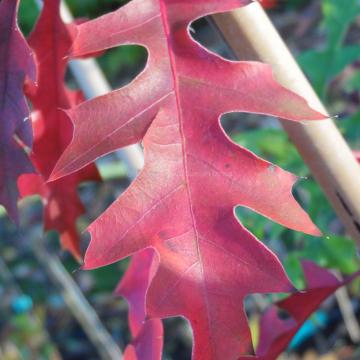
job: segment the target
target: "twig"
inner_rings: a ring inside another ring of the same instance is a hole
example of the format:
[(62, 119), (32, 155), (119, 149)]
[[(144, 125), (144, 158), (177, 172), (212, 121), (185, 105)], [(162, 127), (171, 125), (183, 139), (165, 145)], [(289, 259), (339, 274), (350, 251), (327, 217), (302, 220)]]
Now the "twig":
[(46, 270), (46, 272), (54, 284), (61, 292), (65, 302), (68, 307), (98, 351), (102, 360), (122, 360), (122, 353), (120, 349), (116, 344), (102, 323), (94, 310), (84, 296), (57, 256), (48, 252), (44, 245), (44, 239), (39, 237), (37, 241), (34, 241), (33, 251), (37, 259)]
[[(346, 286), (339, 288), (335, 293), (335, 297), (337, 302), (339, 306), (340, 311), (344, 320), (345, 326), (351, 340), (356, 344), (360, 344), (360, 326), (355, 314)], [(341, 274), (337, 271), (334, 271), (335, 275), (340, 279), (342, 278)]]
[(15, 294), (18, 295), (22, 294), (22, 291), (8, 267), (6, 263), (0, 255), (0, 276), (3, 280), (4, 285), (5, 283), (6, 288), (12, 288)]

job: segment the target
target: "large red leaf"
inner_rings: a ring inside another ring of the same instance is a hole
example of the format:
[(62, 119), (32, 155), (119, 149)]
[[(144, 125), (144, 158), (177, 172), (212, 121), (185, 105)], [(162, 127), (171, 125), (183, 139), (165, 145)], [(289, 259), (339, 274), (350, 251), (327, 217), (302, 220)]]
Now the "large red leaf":
[(29, 111), (23, 92), (24, 80), (27, 75), (33, 79), (35, 76), (35, 68), (31, 52), (17, 25), (17, 13), (19, 1), (11, 0), (2, 0), (0, 3), (0, 204), (4, 205), (11, 217), (16, 221), (18, 220), (17, 207), (18, 194), (17, 181), (20, 175), (26, 173), (31, 173), (34, 171), (30, 161), (26, 155), (22, 147), (24, 145), (32, 147), (32, 134), (30, 121), (28, 121)]
[(252, 293), (289, 291), (292, 287), (277, 257), (241, 225), (234, 217), (234, 206), (239, 205), (247, 207), (287, 227), (315, 235), (319, 233), (306, 214), (296, 202), (291, 192), (295, 176), (261, 159), (231, 142), (222, 129), (219, 120), (221, 114), (231, 111), (256, 112), (295, 120), (324, 118), (321, 114), (311, 110), (303, 99), (280, 86), (274, 81), (270, 66), (254, 62), (230, 62), (210, 53), (192, 40), (188, 32), (189, 24), (195, 19), (211, 13), (230, 10), (250, 2), (245, 0), (204, 0), (195, 2), (186, 0), (134, 0), (119, 10), (79, 26), (72, 50), (74, 56), (82, 56), (123, 44), (141, 44), (150, 52), (146, 69), (128, 86), (109, 94), (84, 103), (67, 112), (75, 124), (74, 139), (60, 159), (52, 175), (52, 179), (71, 173), (99, 157), (120, 147), (142, 140), (145, 148), (145, 167), (126, 192), (99, 218), (89, 228), (92, 240), (85, 256), (85, 268), (89, 269), (112, 263), (148, 247), (154, 248), (159, 256), (159, 266), (147, 293), (147, 316), (160, 318), (181, 315), (190, 320), (194, 334), (194, 357), (198, 359), (234, 359), (252, 349), (250, 333), (243, 307), (243, 298)]
[(129, 324), (133, 339), (132, 344), (128, 345), (123, 356), (125, 360), (161, 360), (163, 341), (163, 327), (160, 319), (152, 319), (146, 320), (145, 303), (146, 292), (152, 276), (151, 272), (158, 266), (157, 258), (152, 250), (148, 249), (141, 252), (133, 256), (130, 265), (121, 281), (116, 289), (116, 293), (125, 297), (129, 304)]
[(43, 179), (47, 179), (60, 156), (71, 140), (73, 131), (72, 123), (61, 109), (69, 109), (83, 100), (80, 94), (71, 92), (65, 88), (64, 77), (67, 61), (65, 57), (72, 45), (71, 26), (66, 26), (62, 21), (59, 14), (59, 0), (46, 0), (39, 20), (29, 39), (29, 44), (35, 52), (38, 72), (37, 84), (29, 84), (27, 88), (28, 96), (33, 105), (32, 120), (34, 132), (34, 144), (31, 158), (41, 175), (30, 175), (21, 177), (20, 184), (22, 195), (33, 194), (39, 194), (43, 197), (46, 230), (56, 229), (60, 232), (62, 246), (70, 251), (77, 259), (81, 257), (78, 234), (76, 228), (76, 218), (84, 212), (84, 210), (77, 193), (77, 187), (81, 182), (91, 180), (99, 180), (99, 175), (95, 166), (91, 164), (78, 172), (54, 182), (46, 184)]
[[(323, 269), (309, 261), (304, 261), (303, 264), (304, 273), (307, 284), (306, 290), (294, 293), (284, 300), (271, 307), (262, 317), (261, 324), (260, 339), (256, 358), (263, 360), (274, 360), (284, 351), (294, 336), (305, 321), (319, 306), (324, 300), (335, 292), (340, 287), (349, 283), (356, 277), (360, 275), (360, 271), (342, 281), (340, 281), (332, 274), (327, 270)], [(279, 317), (279, 309), (285, 310), (291, 317), (284, 320)]]

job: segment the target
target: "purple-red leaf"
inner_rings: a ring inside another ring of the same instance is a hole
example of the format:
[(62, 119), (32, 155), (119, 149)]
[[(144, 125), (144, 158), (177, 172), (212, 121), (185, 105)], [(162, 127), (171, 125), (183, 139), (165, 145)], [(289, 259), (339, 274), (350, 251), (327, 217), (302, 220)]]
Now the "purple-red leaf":
[(24, 145), (31, 148), (32, 144), (32, 136), (31, 125), (28, 120), (29, 114), (29, 110), (23, 93), (24, 81), (27, 76), (33, 79), (35, 78), (35, 68), (31, 52), (26, 42), (17, 25), (17, 13), (19, 1), (15, 0), (2, 0), (0, 3), (0, 204), (4, 205), (13, 220), (18, 221), (17, 206), (18, 194), (17, 181), (19, 176), (25, 173), (30, 173), (34, 172), (33, 168), (30, 161), (24, 151)]
[(157, 258), (152, 250), (148, 249), (133, 256), (130, 265), (116, 290), (116, 293), (125, 297), (129, 304), (129, 324), (133, 340), (131, 344), (127, 346), (124, 356), (124, 360), (161, 360), (163, 342), (163, 327), (160, 319), (152, 319), (146, 320), (145, 303), (146, 294), (152, 276), (158, 265)]
[[(324, 300), (335, 292), (338, 288), (347, 284), (360, 275), (360, 271), (342, 281), (339, 280), (332, 274), (328, 270), (324, 269), (309, 261), (303, 261), (303, 268), (307, 286), (304, 291), (294, 293), (284, 300), (280, 301), (271, 307), (263, 316), (261, 320), (259, 345), (257, 349), (257, 354), (256, 358), (260, 360), (274, 360), (285, 350), (292, 339), (308, 317), (317, 309)], [(285, 310), (290, 317), (287, 319), (281, 319), (279, 315), (279, 309)]]
[(61, 109), (68, 109), (83, 101), (81, 94), (67, 90), (64, 83), (64, 77), (67, 64), (66, 55), (72, 45), (71, 25), (65, 25), (60, 18), (59, 9), (59, 0), (47, 0), (37, 24), (29, 39), (29, 44), (35, 52), (38, 73), (36, 85), (29, 83), (27, 87), (27, 94), (33, 105), (33, 111), (31, 115), (34, 133), (34, 144), (31, 158), (40, 174), (23, 176), (20, 179), (20, 188), (23, 196), (30, 194), (39, 194), (43, 198), (44, 206), (45, 229), (59, 231), (63, 248), (68, 249), (79, 261), (81, 257), (79, 237), (76, 227), (76, 220), (84, 211), (83, 207), (77, 193), (77, 187), (81, 182), (100, 179), (96, 166), (91, 164), (79, 171), (54, 182), (45, 183), (60, 156), (71, 140), (73, 131), (72, 123)]
[(224, 133), (219, 120), (223, 113), (234, 111), (261, 113), (293, 120), (320, 119), (325, 117), (309, 108), (304, 100), (276, 83), (269, 66), (254, 62), (229, 62), (211, 53), (192, 40), (189, 34), (189, 25), (193, 20), (211, 13), (228, 11), (250, 2), (246, 0), (203, 0), (195, 2), (186, 0), (133, 0), (123, 8), (77, 27), (77, 36), (72, 49), (72, 56), (83, 56), (124, 44), (139, 44), (145, 46), (150, 54), (146, 68), (129, 86), (84, 103), (67, 111), (75, 126), (74, 139), (56, 165), (52, 180), (80, 169), (95, 159), (120, 147), (142, 140), (145, 151), (145, 167), (126, 192), (101, 216), (89, 228), (92, 240), (85, 256), (85, 268), (89, 269), (109, 264), (149, 247), (154, 248), (159, 257), (159, 267), (150, 284), (146, 297), (147, 316), (157, 318), (182, 315), (190, 321), (194, 335), (194, 359), (233, 359), (252, 350), (251, 338), (242, 301), (247, 294), (290, 291), (292, 287), (277, 257), (240, 224), (234, 217), (234, 207), (238, 205), (247, 207), (287, 227), (315, 235), (320, 233), (292, 196), (292, 187), (297, 177), (261, 159), (245, 149), (234, 144)]

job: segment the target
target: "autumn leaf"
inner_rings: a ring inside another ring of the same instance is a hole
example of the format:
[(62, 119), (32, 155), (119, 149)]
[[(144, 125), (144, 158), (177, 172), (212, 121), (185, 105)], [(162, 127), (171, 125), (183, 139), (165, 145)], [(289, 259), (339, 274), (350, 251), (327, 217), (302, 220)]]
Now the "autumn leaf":
[(159, 257), (159, 265), (146, 294), (146, 311), (148, 317), (163, 318), (174, 316), (184, 316), (190, 321), (194, 336), (193, 355), (195, 359), (233, 359), (252, 351), (251, 337), (243, 307), (243, 299), (251, 293), (285, 292), (293, 289), (277, 257), (235, 219), (234, 208), (238, 205), (249, 208), (289, 228), (315, 235), (320, 233), (292, 196), (292, 188), (296, 177), (235, 144), (224, 133), (219, 120), (222, 114), (233, 111), (265, 114), (293, 120), (320, 119), (325, 117), (310, 109), (304, 100), (275, 82), (270, 66), (255, 62), (229, 62), (209, 52), (191, 39), (188, 28), (193, 20), (212, 13), (228, 11), (250, 2), (235, 0), (204, 0), (196, 2), (165, 0), (133, 0), (119, 10), (78, 26), (76, 39), (72, 48), (72, 56), (78, 57), (126, 44), (141, 44), (150, 52), (146, 69), (128, 86), (87, 102), (67, 111), (74, 124), (74, 139), (59, 160), (51, 177), (55, 180), (81, 168), (103, 155), (122, 147), (142, 140), (145, 152), (145, 166), (133, 183), (112, 206), (89, 227), (92, 239), (85, 256), (85, 268), (90, 269), (110, 264), (149, 247), (154, 249)]
[[(305, 277), (307, 284), (307, 288), (303, 291), (292, 294), (284, 300), (280, 301), (268, 309), (263, 316), (261, 320), (259, 346), (258, 346), (256, 359), (263, 360), (271, 360), (275, 359), (285, 350), (292, 339), (308, 317), (318, 308), (323, 301), (331, 295), (339, 288), (349, 283), (356, 277), (360, 275), (360, 271), (354, 274), (341, 281), (336, 278), (332, 273), (324, 269), (309, 261), (303, 261), (303, 268)], [(279, 310), (285, 311), (290, 318), (282, 319), (279, 314)]]
[(47, 0), (36, 26), (29, 39), (29, 44), (35, 53), (38, 73), (36, 85), (29, 83), (27, 87), (27, 94), (32, 103), (33, 109), (31, 116), (34, 134), (34, 144), (31, 158), (41, 175), (30, 175), (22, 176), (19, 182), (22, 195), (38, 194), (42, 197), (44, 204), (45, 230), (59, 230), (63, 248), (68, 249), (79, 261), (81, 256), (78, 232), (76, 228), (76, 220), (84, 211), (77, 190), (78, 185), (84, 181), (99, 180), (99, 175), (95, 165), (91, 164), (76, 173), (51, 183), (45, 183), (60, 156), (71, 140), (73, 131), (72, 123), (61, 109), (68, 109), (84, 100), (80, 93), (68, 90), (64, 84), (64, 77), (67, 64), (66, 55), (72, 45), (71, 25), (65, 25), (60, 18), (59, 9), (59, 0)]
[(30, 121), (28, 121), (29, 111), (23, 92), (24, 81), (27, 76), (33, 79), (35, 78), (35, 68), (31, 52), (26, 42), (17, 25), (17, 14), (19, 1), (11, 0), (2, 0), (0, 3), (0, 204), (4, 205), (12, 219), (18, 222), (17, 201), (19, 196), (18, 192), (17, 183), (18, 178), (21, 174), (34, 172), (32, 165), (24, 150), (24, 145), (31, 149), (32, 143), (32, 134)]
[(127, 346), (124, 355), (124, 360), (159, 360), (162, 358), (163, 336), (163, 327), (160, 319), (152, 319), (146, 320), (145, 303), (146, 292), (148, 288), (152, 274), (158, 265), (157, 258), (151, 249), (147, 249), (133, 256), (130, 264), (126, 272), (114, 293), (125, 297), (129, 304), (129, 325), (133, 339), (132, 343)]

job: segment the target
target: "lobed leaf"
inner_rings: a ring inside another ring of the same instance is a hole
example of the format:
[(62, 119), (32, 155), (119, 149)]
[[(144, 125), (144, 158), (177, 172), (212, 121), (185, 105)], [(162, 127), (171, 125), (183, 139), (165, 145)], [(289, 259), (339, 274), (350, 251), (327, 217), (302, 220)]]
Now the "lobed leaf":
[(252, 293), (285, 292), (292, 290), (292, 286), (276, 256), (240, 224), (234, 217), (234, 207), (238, 205), (247, 207), (287, 227), (315, 235), (320, 233), (292, 196), (292, 187), (296, 179), (293, 175), (259, 158), (245, 149), (234, 144), (226, 135), (220, 125), (220, 116), (229, 111), (251, 112), (277, 116), (291, 120), (322, 119), (324, 116), (309, 108), (304, 100), (276, 83), (269, 66), (254, 62), (229, 62), (211, 53), (193, 41), (189, 35), (189, 26), (195, 19), (212, 13), (228, 11), (251, 2), (246, 0), (203, 0), (195, 2), (184, 0), (134, 0), (119, 10), (78, 26), (76, 38), (72, 48), (72, 56), (83, 56), (124, 44), (138, 44), (146, 47), (150, 55), (145, 70), (129, 85), (104, 96), (89, 101), (67, 111), (75, 126), (73, 140), (60, 159), (51, 176), (52, 180), (76, 171), (103, 155), (119, 148), (142, 140), (145, 152), (145, 166), (133, 183), (112, 206), (89, 227), (92, 239), (85, 256), (84, 268), (90, 269), (109, 264), (147, 248), (153, 248), (159, 258), (159, 265), (146, 293), (146, 313), (149, 318), (162, 318), (182, 315), (190, 321), (194, 335), (193, 357), (197, 359), (233, 359), (252, 350), (251, 338), (243, 305), (244, 297)]

